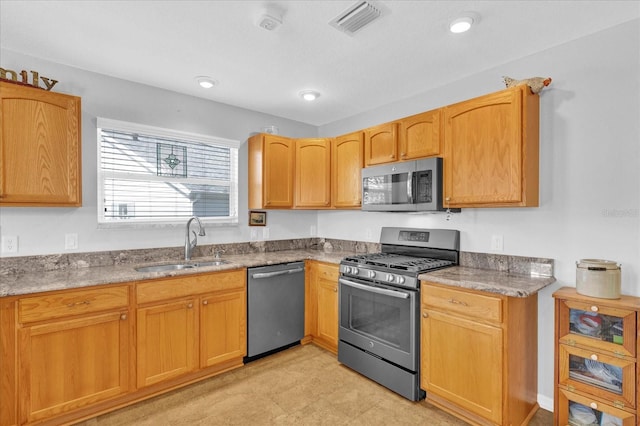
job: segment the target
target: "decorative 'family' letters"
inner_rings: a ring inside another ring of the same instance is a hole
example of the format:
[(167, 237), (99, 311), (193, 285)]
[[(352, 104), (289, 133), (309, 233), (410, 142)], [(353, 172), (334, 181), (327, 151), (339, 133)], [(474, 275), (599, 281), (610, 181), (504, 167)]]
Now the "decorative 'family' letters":
[[(13, 70), (8, 69), (0, 68), (0, 79), (16, 82), (18, 82), (38, 88), (43, 88), (49, 92), (58, 81), (44, 77), (40, 76), (38, 72), (34, 71), (29, 71), (23, 70), (19, 73)], [(29, 72), (31, 75), (31, 82), (29, 82)], [(44, 86), (40, 86), (40, 80)]]

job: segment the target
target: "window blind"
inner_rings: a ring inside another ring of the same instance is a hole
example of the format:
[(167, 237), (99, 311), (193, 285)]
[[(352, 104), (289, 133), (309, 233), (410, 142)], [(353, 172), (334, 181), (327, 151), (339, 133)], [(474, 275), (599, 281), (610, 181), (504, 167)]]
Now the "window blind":
[(101, 203), (99, 210), (99, 223), (106, 224), (181, 222), (195, 215), (205, 220), (223, 223), (237, 223), (237, 159), (239, 142), (99, 118), (98, 123), (99, 157), (99, 191)]

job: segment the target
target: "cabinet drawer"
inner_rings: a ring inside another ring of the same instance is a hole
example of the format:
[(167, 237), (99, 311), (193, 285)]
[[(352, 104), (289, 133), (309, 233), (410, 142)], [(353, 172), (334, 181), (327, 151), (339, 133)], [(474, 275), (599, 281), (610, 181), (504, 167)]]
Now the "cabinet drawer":
[(177, 298), (206, 293), (236, 289), (244, 289), (246, 280), (246, 270), (241, 270), (229, 271), (192, 276), (185, 276), (154, 280), (138, 283), (136, 287), (137, 303), (141, 304)]
[(634, 360), (628, 360), (610, 355), (584, 349), (562, 345), (558, 345), (558, 384), (569, 390), (591, 395), (606, 400), (612, 405), (619, 408), (632, 408), (636, 406), (636, 365)]
[(324, 279), (331, 280), (335, 281), (336, 286), (339, 278), (339, 267), (336, 265), (331, 265), (320, 263), (316, 263), (316, 269), (319, 277)]
[[(609, 425), (636, 426), (636, 416), (632, 413), (600, 402), (591, 398), (583, 396), (562, 389), (558, 389), (558, 419), (557, 425), (561, 426), (581, 424), (590, 425)], [(577, 418), (583, 421), (578, 423)]]
[(470, 317), (497, 322), (502, 322), (502, 301), (499, 297), (494, 297), (447, 288), (422, 283), (422, 303), (428, 306), (444, 310), (448, 312), (455, 312)]
[(636, 311), (619, 306), (614, 306), (615, 301), (578, 301), (562, 299), (558, 299), (558, 330), (560, 343), (601, 351), (606, 351), (619, 356), (636, 357)]
[(112, 309), (127, 307), (129, 303), (129, 290), (128, 286), (98, 288), (87, 290), (87, 289), (42, 295), (31, 297), (21, 298), (18, 303), (18, 319), (20, 323), (26, 323), (54, 319), (74, 315), (89, 313)]

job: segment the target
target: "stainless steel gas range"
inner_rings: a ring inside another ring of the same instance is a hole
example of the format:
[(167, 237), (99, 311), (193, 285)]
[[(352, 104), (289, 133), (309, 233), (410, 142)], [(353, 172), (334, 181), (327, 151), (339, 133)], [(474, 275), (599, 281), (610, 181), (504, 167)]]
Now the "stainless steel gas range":
[(338, 358), (340, 362), (399, 394), (414, 401), (424, 398), (424, 392), (420, 389), (419, 380), (420, 351), (419, 288), (418, 274), (459, 264), (459, 231), (455, 230), (383, 227), (380, 240), (382, 248), (380, 253), (365, 254), (344, 258), (340, 265), (339, 292), (339, 335)]

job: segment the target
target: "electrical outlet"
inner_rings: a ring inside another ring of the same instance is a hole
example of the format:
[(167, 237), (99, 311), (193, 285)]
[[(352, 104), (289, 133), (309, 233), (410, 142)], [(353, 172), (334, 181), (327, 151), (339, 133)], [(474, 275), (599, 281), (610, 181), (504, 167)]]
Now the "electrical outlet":
[(315, 225), (311, 225), (310, 228), (310, 235), (311, 237), (315, 237), (317, 233), (317, 229)]
[(65, 249), (68, 250), (74, 250), (78, 249), (78, 234), (74, 233), (70, 233), (72, 234), (65, 234)]
[(263, 239), (268, 239), (269, 237), (269, 229), (268, 227), (264, 227), (263, 229), (262, 227), (262, 235)]
[(253, 241), (257, 241), (258, 239), (258, 229), (254, 228), (251, 228), (250, 235), (250, 239)]
[(18, 251), (18, 236), (3, 236), (1, 239), (1, 248), (2, 253), (17, 253)]
[(370, 228), (366, 228), (365, 231), (365, 236), (366, 240), (370, 241), (372, 238), (372, 230)]
[(504, 244), (503, 237), (502, 235), (492, 235), (491, 240), (491, 250), (495, 252), (502, 252), (504, 248)]

